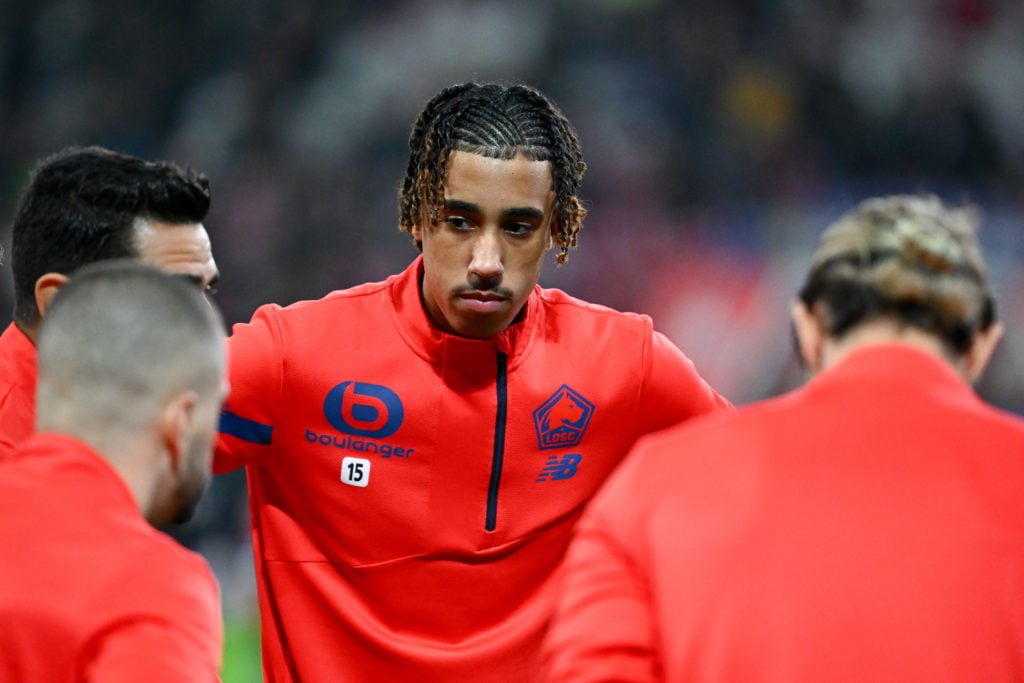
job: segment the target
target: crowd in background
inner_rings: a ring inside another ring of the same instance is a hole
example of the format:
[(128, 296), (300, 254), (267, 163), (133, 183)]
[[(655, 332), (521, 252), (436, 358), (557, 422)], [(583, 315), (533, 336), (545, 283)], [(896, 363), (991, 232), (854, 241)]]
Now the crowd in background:
[[(577, 250), (562, 268), (550, 260), (541, 282), (616, 308), (649, 313), (715, 387), (738, 404), (777, 393), (804, 379), (793, 357), (786, 313), (815, 239), (824, 225), (868, 194), (931, 191), (948, 200), (975, 202), (986, 217), (981, 236), (1008, 336), (978, 391), (998, 405), (1024, 414), (1024, 190), (1024, 4), (1013, 0), (580, 0), (292, 1), (171, 1), (0, 0), (0, 238), (9, 248), (9, 217), (34, 160), (67, 144), (100, 144), (149, 158), (168, 158), (210, 176), (214, 203), (207, 223), (223, 278), (217, 298), (229, 323), (246, 320), (259, 303), (289, 302), (398, 272), (416, 252), (397, 226), (397, 191), (404, 169), (408, 128), (425, 100), (444, 85), (471, 79), (528, 82), (552, 96), (579, 130), (588, 166), (582, 193), (590, 212)], [(206, 552), (221, 576), (228, 602), (249, 600), (243, 499), (245, 479), (232, 474), (215, 485), (189, 538)], [(0, 307), (11, 308), (11, 280), (0, 276)]]

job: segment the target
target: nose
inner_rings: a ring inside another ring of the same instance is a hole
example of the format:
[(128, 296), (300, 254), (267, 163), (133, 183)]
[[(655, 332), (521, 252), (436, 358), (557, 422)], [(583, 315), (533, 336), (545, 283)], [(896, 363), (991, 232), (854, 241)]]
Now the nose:
[(504, 271), (501, 243), (499, 238), (492, 231), (484, 230), (474, 242), (471, 259), (469, 266), (469, 281), (475, 287), (481, 289), (491, 289), (496, 287), (500, 284)]

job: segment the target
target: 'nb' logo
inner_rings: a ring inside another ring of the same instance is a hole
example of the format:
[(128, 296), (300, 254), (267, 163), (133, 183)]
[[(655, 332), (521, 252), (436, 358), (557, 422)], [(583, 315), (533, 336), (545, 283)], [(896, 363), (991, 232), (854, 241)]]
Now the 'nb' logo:
[(324, 400), (324, 411), (327, 421), (340, 432), (363, 437), (382, 438), (388, 437), (398, 430), (404, 420), (404, 409), (401, 401), (395, 392), (384, 386), (366, 383), (346, 381), (331, 389)]

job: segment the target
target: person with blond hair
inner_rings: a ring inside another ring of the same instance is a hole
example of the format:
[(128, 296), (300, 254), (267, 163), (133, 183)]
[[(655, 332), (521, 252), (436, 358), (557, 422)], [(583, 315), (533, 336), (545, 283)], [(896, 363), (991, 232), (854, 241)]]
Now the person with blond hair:
[(976, 234), (977, 215), (969, 208), (952, 208), (931, 196), (890, 196), (867, 200), (839, 219), (823, 235), (792, 311), (799, 352), (813, 378), (793, 392), (744, 407), (736, 414), (687, 423), (641, 441), (586, 511), (561, 568), (556, 612), (543, 649), (549, 681), (927, 681), (1020, 681), (1024, 661), (1024, 420), (983, 403), (970, 387), (986, 366), (1002, 334)]

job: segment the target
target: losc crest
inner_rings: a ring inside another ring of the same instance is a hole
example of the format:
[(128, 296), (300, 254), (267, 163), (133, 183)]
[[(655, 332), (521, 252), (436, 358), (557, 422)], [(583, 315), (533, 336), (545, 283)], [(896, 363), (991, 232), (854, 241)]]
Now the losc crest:
[(540, 450), (577, 446), (583, 437), (594, 411), (594, 405), (567, 385), (563, 385), (532, 413)]

